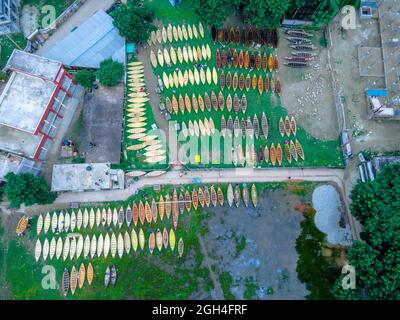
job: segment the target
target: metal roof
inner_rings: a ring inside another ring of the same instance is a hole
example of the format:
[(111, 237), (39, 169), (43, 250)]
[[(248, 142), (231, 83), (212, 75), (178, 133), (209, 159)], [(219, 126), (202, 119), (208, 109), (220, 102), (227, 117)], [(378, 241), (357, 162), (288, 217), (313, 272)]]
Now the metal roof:
[(125, 63), (125, 39), (119, 35), (118, 30), (114, 27), (112, 17), (100, 9), (99, 11), (77, 28), (69, 35), (44, 53), (43, 56), (61, 61), (65, 66), (74, 67), (99, 68), (100, 63), (104, 60), (110, 57), (120, 62)]

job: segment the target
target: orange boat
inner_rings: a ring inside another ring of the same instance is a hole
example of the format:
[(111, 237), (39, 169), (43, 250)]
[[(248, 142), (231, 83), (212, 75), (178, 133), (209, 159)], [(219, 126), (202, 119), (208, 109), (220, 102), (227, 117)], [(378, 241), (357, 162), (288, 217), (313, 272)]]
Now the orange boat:
[(273, 166), (275, 166), (276, 162), (276, 150), (274, 144), (275, 143), (272, 143), (270, 149), (270, 159)]
[(278, 56), (276, 55), (275, 54), (273, 62), (273, 66), (275, 70), (278, 70), (279, 66)]
[(268, 68), (271, 73), (273, 72), (274, 64), (274, 60), (272, 54), (270, 54), (268, 60)]
[(204, 208), (205, 202), (204, 194), (202, 188), (199, 188), (198, 191), (198, 196), (199, 202), (202, 208)]
[(134, 225), (136, 226), (138, 222), (139, 218), (139, 210), (135, 202), (134, 201), (132, 210), (133, 212), (133, 217)]
[(261, 68), (261, 56), (259, 53), (256, 57), (255, 62), (257, 70), (260, 70)]
[(222, 206), (224, 205), (224, 196), (222, 191), (220, 187), (218, 187), (217, 191), (217, 195), (218, 201), (221, 207)]
[(245, 69), (248, 69), (250, 60), (250, 57), (248, 51), (246, 51), (244, 55), (244, 62), (243, 64)]
[(173, 192), (172, 205), (172, 211), (173, 215), (177, 214), (179, 213), (178, 198), (176, 189), (175, 188)]
[(257, 87), (257, 76), (254, 74), (252, 78), (252, 87), (254, 91)]
[(246, 91), (249, 91), (251, 85), (251, 81), (250, 74), (247, 74), (245, 81), (245, 85)]
[(185, 106), (188, 113), (191, 113), (191, 104), (189, 96), (186, 93), (185, 96)]
[(243, 66), (244, 58), (242, 49), (239, 54), (238, 60), (238, 64), (239, 68), (242, 68)]
[(154, 232), (151, 232), (149, 238), (149, 250), (151, 254), (153, 253), (155, 246), (155, 236)]
[(198, 113), (198, 102), (196, 97), (193, 93), (192, 96), (192, 106), (195, 113)]
[(258, 90), (260, 94), (261, 96), (263, 92), (263, 79), (261, 75), (260, 75), (258, 79)]
[(197, 193), (195, 189), (193, 189), (192, 192), (192, 201), (194, 209), (197, 210), (198, 206), (198, 197)]
[(297, 153), (304, 162), (305, 159), (304, 151), (299, 141), (296, 139), (295, 141), (295, 145)]
[(211, 186), (210, 190), (211, 196), (211, 201), (214, 207), (217, 205), (217, 196), (216, 192), (214, 188), (214, 186)]
[(205, 186), (204, 189), (204, 193), (205, 203), (207, 206), (208, 208), (210, 205), (210, 195), (209, 190), (207, 186)]
[(239, 89), (242, 91), (244, 88), (244, 76), (242, 73), (239, 78)]
[(179, 96), (179, 108), (182, 114), (184, 114), (185, 107), (185, 103), (183, 98), (181, 94)]
[(158, 210), (157, 205), (155, 201), (155, 199), (152, 200), (151, 209), (153, 222), (156, 223), (158, 218)]
[(175, 114), (178, 114), (178, 102), (175, 95), (173, 95), (172, 98), (172, 107)]
[(151, 224), (152, 220), (152, 211), (150, 206), (148, 202), (146, 200), (145, 207), (145, 215), (147, 223)]
[(171, 214), (172, 210), (171, 198), (170, 198), (169, 194), (167, 194), (165, 200), (165, 214), (166, 212), (167, 219), (169, 219)]
[(204, 101), (200, 93), (199, 92), (198, 99), (198, 104), (200, 108), (201, 111), (204, 112), (204, 108), (205, 106)]
[(165, 209), (165, 204), (163, 196), (161, 194), (158, 205), (158, 210), (161, 221), (162, 219), (163, 221)]
[(236, 72), (235, 73), (233, 77), (233, 82), (232, 86), (234, 91), (236, 91), (236, 90), (238, 86), (238, 76)]
[(276, 151), (276, 156), (279, 166), (283, 165), (282, 164), (282, 149), (280, 143), (278, 143)]
[(235, 50), (233, 54), (233, 64), (236, 69), (238, 65), (238, 54), (236, 50)]
[(264, 52), (262, 59), (262, 68), (265, 73), (267, 70), (268, 58), (266, 53)]
[(191, 198), (190, 194), (188, 190), (186, 190), (185, 195), (185, 206), (187, 211), (190, 212), (191, 208)]
[(139, 203), (139, 218), (142, 226), (144, 224), (145, 220), (145, 211), (144, 206), (142, 202), (141, 200)]

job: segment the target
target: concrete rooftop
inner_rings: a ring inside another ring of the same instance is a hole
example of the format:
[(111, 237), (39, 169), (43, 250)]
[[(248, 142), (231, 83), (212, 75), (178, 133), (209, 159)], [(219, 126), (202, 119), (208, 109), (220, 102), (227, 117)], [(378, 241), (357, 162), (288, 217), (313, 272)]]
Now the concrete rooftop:
[(6, 65), (5, 69), (8, 70), (8, 69), (15, 70), (33, 75), (34, 76), (45, 79), (50, 81), (54, 81), (57, 77), (62, 64), (59, 62), (46, 58), (36, 55), (28, 53), (18, 50), (14, 50)]
[(3, 125), (18, 129), (30, 133), (34, 133), (38, 127), (45, 110), (56, 87), (54, 83), (24, 74), (14, 72), (10, 78), (3, 92), (0, 97), (0, 125)]
[(32, 134), (17, 130), (4, 126), (0, 125), (0, 150), (4, 150), (8, 152), (13, 153), (31, 158), (33, 158), (41, 140), (41, 136), (33, 135)]

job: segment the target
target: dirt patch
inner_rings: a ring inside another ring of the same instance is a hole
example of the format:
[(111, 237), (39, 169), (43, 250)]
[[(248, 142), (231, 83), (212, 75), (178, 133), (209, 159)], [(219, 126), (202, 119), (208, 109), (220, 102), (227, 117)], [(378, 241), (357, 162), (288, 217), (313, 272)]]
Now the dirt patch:
[[(296, 269), (298, 257), (295, 247), (295, 242), (300, 232), (300, 222), (303, 216), (293, 208), (295, 204), (301, 201), (301, 197), (281, 190), (265, 190), (259, 193), (259, 203), (256, 209), (252, 208), (245, 208), (242, 202), (241, 208), (218, 207), (209, 211), (211, 216), (208, 223), (209, 233), (203, 238), (215, 271), (221, 275), (225, 272), (229, 272), (233, 279), (231, 291), (235, 298), (242, 299), (250, 284), (256, 288), (253, 299), (303, 299), (307, 293), (305, 286), (298, 280)], [(267, 294), (271, 287), (274, 294)], [(245, 245), (242, 244), (245, 238)]]
[(295, 116), (298, 123), (301, 126), (313, 136), (320, 139), (327, 140), (332, 140), (337, 139), (339, 135), (336, 112), (333, 96), (329, 70), (327, 66), (328, 56), (328, 50), (319, 45), (323, 38), (323, 31), (314, 31), (313, 44), (319, 48), (314, 52), (318, 55), (312, 63), (312, 67), (301, 69), (292, 68), (282, 65), (285, 61), (285, 57), (290, 56), (293, 49), (289, 47), (290, 42), (285, 39), (286, 36), (281, 29), (279, 33), (278, 55), (281, 65), (278, 74), (282, 81), (282, 105), (287, 109), (289, 113)]

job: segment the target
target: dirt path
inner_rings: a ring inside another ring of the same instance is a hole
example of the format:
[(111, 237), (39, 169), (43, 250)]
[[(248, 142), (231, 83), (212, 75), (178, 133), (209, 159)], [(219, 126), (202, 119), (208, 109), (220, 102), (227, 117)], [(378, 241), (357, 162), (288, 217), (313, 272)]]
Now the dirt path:
[(203, 239), (198, 234), (198, 238), (200, 246), (201, 251), (204, 257), (204, 260), (209, 270), (211, 279), (214, 285), (215, 293), (215, 299), (218, 300), (223, 300), (224, 298), (223, 290), (222, 289), (217, 276), (216, 276), (211, 267), (212, 264), (205, 245)]

